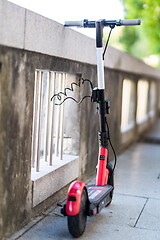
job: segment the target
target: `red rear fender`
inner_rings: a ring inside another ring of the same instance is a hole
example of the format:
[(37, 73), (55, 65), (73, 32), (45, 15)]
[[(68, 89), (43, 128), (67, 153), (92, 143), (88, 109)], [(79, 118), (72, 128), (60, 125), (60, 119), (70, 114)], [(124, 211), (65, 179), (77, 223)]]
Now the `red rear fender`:
[(67, 215), (73, 216), (78, 214), (80, 210), (81, 198), (82, 193), (84, 188), (85, 188), (87, 192), (87, 189), (86, 184), (80, 181), (76, 181), (72, 183), (69, 188), (67, 197), (66, 206), (66, 211)]

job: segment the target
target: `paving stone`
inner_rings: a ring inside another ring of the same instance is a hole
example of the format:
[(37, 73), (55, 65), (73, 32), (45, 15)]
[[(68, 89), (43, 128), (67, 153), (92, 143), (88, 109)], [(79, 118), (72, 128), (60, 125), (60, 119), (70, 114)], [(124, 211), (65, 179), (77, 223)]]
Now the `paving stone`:
[(143, 211), (139, 220), (136, 225), (136, 227), (141, 228), (147, 229), (150, 230), (160, 231), (160, 200), (154, 199), (149, 199)]

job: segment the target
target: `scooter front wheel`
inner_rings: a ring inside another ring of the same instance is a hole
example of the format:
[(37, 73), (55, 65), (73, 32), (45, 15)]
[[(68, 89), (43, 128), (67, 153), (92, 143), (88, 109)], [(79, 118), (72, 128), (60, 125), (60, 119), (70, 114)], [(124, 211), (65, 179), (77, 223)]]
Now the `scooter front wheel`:
[(81, 236), (82, 235), (84, 231), (86, 226), (87, 212), (87, 206), (88, 202), (86, 190), (84, 188), (82, 192), (80, 207), (80, 210), (78, 214), (74, 216), (68, 216), (68, 228), (71, 235), (76, 238)]

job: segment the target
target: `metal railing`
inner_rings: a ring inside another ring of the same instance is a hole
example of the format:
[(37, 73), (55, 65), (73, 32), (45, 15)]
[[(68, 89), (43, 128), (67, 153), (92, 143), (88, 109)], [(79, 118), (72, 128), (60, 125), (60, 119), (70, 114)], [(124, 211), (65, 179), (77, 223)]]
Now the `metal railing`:
[(32, 139), (32, 168), (35, 168), (36, 172), (40, 172), (40, 167), (41, 161), (46, 161), (51, 167), (53, 164), (53, 154), (61, 160), (62, 160), (63, 156), (63, 145), (64, 123), (64, 104), (58, 107), (55, 107), (54, 98), (51, 102), (51, 97), (58, 91), (64, 91), (66, 80), (66, 73), (62, 73), (50, 71), (42, 70), (36, 70), (35, 73), (34, 104), (33, 116)]

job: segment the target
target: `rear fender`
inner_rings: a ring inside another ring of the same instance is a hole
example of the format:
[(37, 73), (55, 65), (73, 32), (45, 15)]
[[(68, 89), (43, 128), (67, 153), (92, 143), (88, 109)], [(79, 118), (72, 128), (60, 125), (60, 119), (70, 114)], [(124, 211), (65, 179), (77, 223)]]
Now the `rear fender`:
[(87, 189), (86, 184), (80, 181), (76, 181), (72, 183), (69, 188), (67, 197), (66, 206), (66, 214), (70, 216), (74, 216), (78, 214), (80, 210), (81, 198), (82, 193), (84, 188), (85, 188), (87, 192)]

